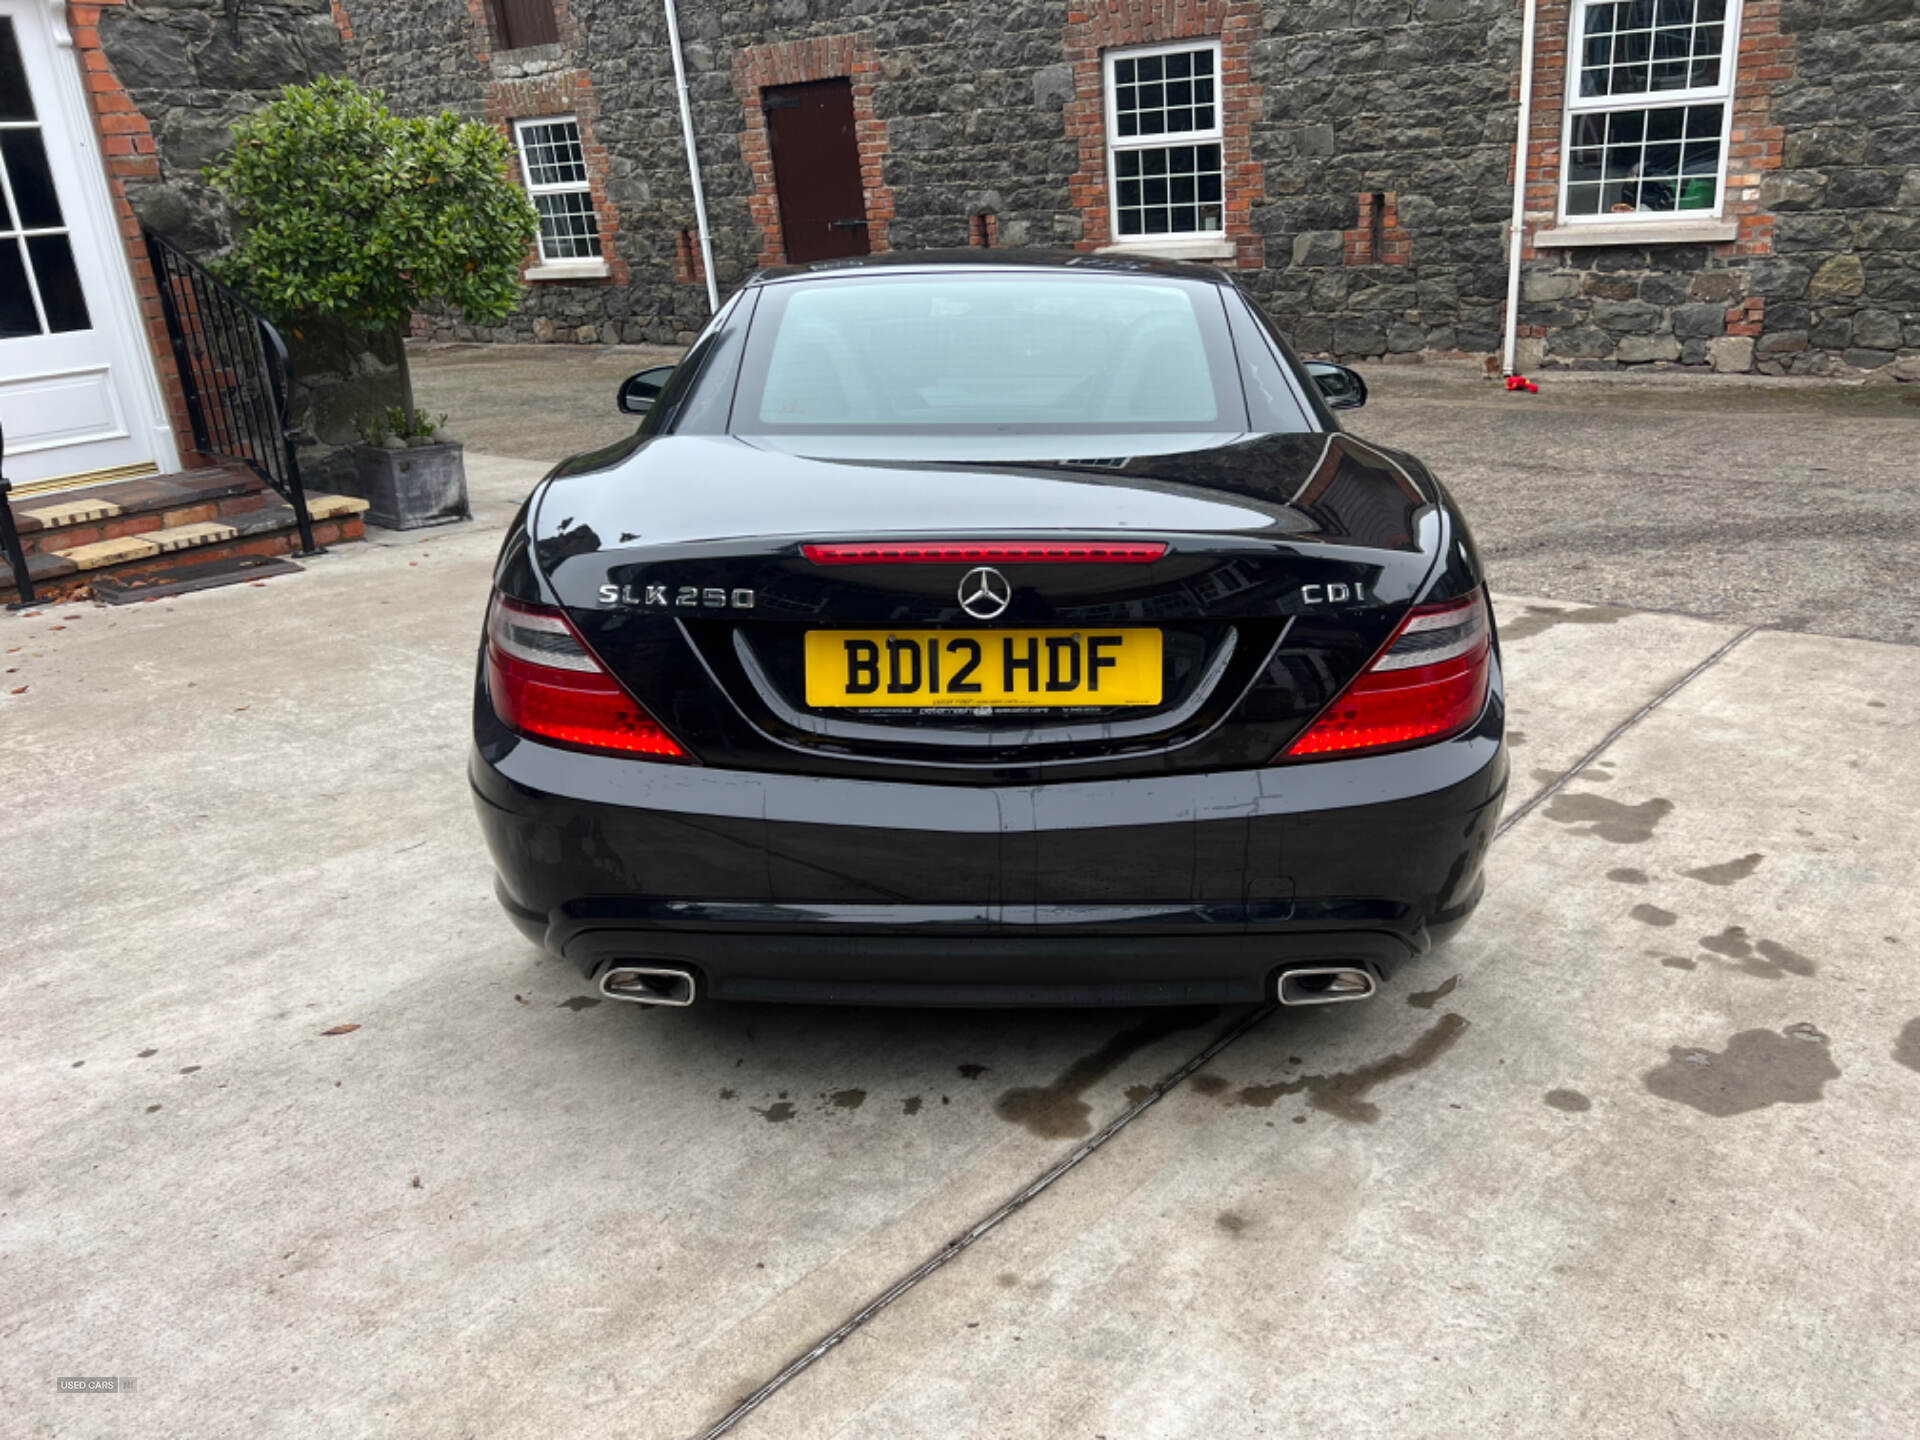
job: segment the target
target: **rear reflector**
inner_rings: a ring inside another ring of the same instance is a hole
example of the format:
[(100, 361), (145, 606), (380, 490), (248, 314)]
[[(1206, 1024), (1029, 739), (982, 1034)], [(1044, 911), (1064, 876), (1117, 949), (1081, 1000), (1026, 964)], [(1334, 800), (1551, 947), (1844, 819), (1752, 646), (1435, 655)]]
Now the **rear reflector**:
[(1463, 731), (1481, 715), (1490, 682), (1490, 633), (1483, 590), (1464, 600), (1415, 609), (1376, 658), (1278, 759), (1289, 760), (1399, 748), (1441, 740)]
[(528, 605), (495, 595), (488, 616), (487, 672), (489, 697), (502, 722), (524, 734), (573, 746), (676, 759), (692, 758), (600, 664), (559, 610)]
[(1160, 560), (1169, 550), (1165, 542), (1080, 542), (927, 540), (898, 542), (807, 544), (801, 548), (811, 562), (822, 565), (872, 565), (949, 563), (1057, 563), (1142, 564)]

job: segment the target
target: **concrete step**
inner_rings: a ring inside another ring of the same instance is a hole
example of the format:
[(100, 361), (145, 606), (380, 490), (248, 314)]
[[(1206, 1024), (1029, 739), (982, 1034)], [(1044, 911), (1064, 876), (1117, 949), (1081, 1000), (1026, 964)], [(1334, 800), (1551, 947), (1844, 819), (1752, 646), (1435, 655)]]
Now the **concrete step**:
[[(221, 558), (288, 554), (300, 547), (294, 510), (249, 471), (208, 471), (103, 486), (52, 497), (27, 497), (14, 507), (37, 599), (70, 599), (101, 575), (119, 580), (156, 578), (179, 566)], [(307, 496), (316, 545), (329, 546), (364, 538), (362, 515), (368, 504), (359, 498), (321, 493)], [(0, 604), (14, 601), (18, 594), (11, 568), (0, 560)]]

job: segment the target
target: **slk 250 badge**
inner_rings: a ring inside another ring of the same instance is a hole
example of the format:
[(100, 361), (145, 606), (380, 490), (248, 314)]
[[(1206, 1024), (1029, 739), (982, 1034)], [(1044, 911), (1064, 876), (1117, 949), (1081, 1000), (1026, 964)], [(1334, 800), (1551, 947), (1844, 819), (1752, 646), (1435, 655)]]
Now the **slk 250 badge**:
[(657, 583), (641, 586), (608, 584), (599, 587), (598, 598), (602, 606), (623, 605), (644, 608), (717, 608), (750, 609), (755, 608), (755, 593), (752, 589), (684, 586), (677, 587), (669, 601), (669, 587)]

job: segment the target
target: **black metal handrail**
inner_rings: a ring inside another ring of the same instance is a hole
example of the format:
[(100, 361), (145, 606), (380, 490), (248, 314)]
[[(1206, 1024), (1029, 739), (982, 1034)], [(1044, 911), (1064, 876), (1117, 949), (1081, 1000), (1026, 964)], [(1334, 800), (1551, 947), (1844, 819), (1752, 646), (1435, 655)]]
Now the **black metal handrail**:
[(152, 230), (142, 228), (197, 447), (203, 454), (248, 465), (293, 507), (303, 554), (318, 554), (299, 467), (289, 409), (295, 373), (286, 346), (276, 327), (194, 258)]
[(20, 608), (33, 603), (35, 596), (27, 561), (8, 498), (12, 485), (4, 476), (4, 428), (0, 426), (0, 549), (13, 574), (17, 598), (8, 608)]

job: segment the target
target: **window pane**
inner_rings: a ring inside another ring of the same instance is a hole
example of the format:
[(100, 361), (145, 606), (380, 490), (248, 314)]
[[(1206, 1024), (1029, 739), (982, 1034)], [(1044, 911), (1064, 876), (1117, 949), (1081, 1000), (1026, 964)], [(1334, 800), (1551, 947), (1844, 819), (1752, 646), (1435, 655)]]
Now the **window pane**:
[(30, 238), (26, 243), (50, 331), (56, 333), (84, 330), (90, 328), (88, 311), (76, 269), (70, 239), (65, 235), (43, 235)]
[(1621, 3), (1588, 6), (1581, 41), (1580, 96), (1593, 97), (1718, 85), (1723, 75), (1719, 57), (1724, 31), (1725, 0), (1625, 0)]
[(555, 260), (600, 257), (596, 217), (593, 210), (591, 195), (584, 190), (534, 195), (541, 222), (541, 248), (544, 259)]
[(1567, 214), (1572, 215), (1595, 215), (1601, 213), (1601, 186), (1597, 184), (1578, 184), (1568, 186), (1567, 203)]
[(21, 336), (40, 333), (40, 319), (33, 308), (33, 292), (27, 289), (27, 266), (19, 254), (19, 240), (0, 240), (0, 340), (16, 340)]
[(0, 157), (4, 162), (22, 228), (56, 228), (62, 225), (61, 212), (39, 129), (8, 129), (0, 132)]
[(531, 182), (535, 186), (587, 183), (588, 178), (578, 127), (574, 121), (523, 125), (520, 129), (521, 141)]
[(1222, 194), (1223, 190), (1222, 148), (1218, 143), (1177, 146), (1122, 152), (1116, 158), (1116, 171), (1123, 176), (1116, 205), (1119, 234), (1126, 235), (1216, 232), (1223, 228)]
[(0, 15), (0, 121), (32, 121), (35, 115), (12, 19)]
[(1121, 138), (1189, 133), (1213, 128), (1216, 122), (1211, 50), (1194, 50), (1163, 56), (1144, 56), (1114, 61), (1113, 100), (1117, 135)]
[(0, 240), (0, 339), (39, 335), (41, 331), (29, 288), (19, 240)]

